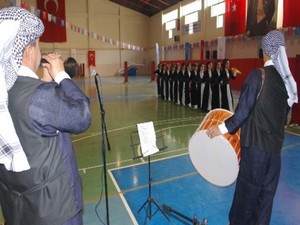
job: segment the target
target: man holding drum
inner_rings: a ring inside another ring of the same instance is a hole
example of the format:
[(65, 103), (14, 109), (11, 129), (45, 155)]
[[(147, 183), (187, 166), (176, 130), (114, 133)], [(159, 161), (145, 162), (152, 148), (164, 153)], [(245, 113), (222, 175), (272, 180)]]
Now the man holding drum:
[(229, 215), (230, 225), (267, 225), (270, 223), (273, 201), (276, 191), (279, 179), (281, 164), (281, 150), (284, 139), (284, 128), (286, 124), (288, 112), (294, 103), (298, 102), (297, 90), (296, 83), (290, 71), (286, 53), (284, 35), (280, 32), (275, 30), (268, 33), (262, 40), (262, 44), (264, 63), (264, 67), (259, 69), (254, 69), (248, 76), (243, 85), (239, 101), (234, 114), (223, 123), (217, 126), (213, 126), (207, 130), (207, 135), (212, 138), (219, 135), (227, 133), (233, 134), (241, 127), (241, 134), (240, 139), (241, 145), (241, 156), (240, 167), (233, 200)]

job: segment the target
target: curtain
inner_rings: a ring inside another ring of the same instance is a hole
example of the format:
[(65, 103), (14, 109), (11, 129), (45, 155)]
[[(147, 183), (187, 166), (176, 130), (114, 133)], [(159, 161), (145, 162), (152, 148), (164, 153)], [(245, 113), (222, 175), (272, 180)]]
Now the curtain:
[(66, 36), (65, 17), (65, 0), (37, 0), (37, 8), (42, 11), (40, 17), (43, 22), (45, 26), (45, 31), (41, 37), (40, 40), (42, 42), (66, 42), (67, 40)]

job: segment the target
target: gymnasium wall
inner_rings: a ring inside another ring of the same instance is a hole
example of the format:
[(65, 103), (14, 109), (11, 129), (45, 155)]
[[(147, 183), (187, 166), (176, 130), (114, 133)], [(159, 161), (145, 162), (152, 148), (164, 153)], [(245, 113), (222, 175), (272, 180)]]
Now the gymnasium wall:
[[(106, 37), (106, 40), (99, 40), (87, 36), (67, 28), (67, 42), (61, 43), (41, 43), (41, 48), (43, 52), (52, 51), (57, 51), (61, 52), (64, 58), (71, 56), (75, 57), (79, 63), (85, 64), (85, 75), (88, 76), (90, 72), (87, 66), (88, 60), (87, 54), (88, 50), (95, 50), (96, 60), (96, 69), (99, 74), (107, 76), (118, 75), (118, 71), (124, 66), (124, 62), (140, 64), (144, 65), (139, 68), (141, 74), (148, 74), (150, 77), (151, 69), (151, 61), (156, 61), (155, 46), (157, 42), (161, 48), (160, 55), (160, 60), (184, 60), (185, 53), (183, 48), (166, 49), (175, 44), (183, 44), (187, 42), (194, 43), (203, 41), (205, 43), (203, 48), (193, 48), (191, 60), (202, 60), (201, 53), (210, 52), (210, 57), (217, 47), (216, 39), (223, 36), (224, 28), (216, 28), (216, 18), (211, 16), (210, 8), (201, 11), (199, 15), (201, 27), (200, 32), (190, 35), (183, 35), (181, 29), (174, 31), (174, 35), (180, 35), (180, 43), (175, 42), (174, 38), (168, 38), (168, 34), (164, 27), (161, 19), (162, 15), (193, 1), (191, 0), (184, 0), (168, 9), (151, 17), (146, 16), (134, 11), (118, 5), (107, 0), (65, 0), (66, 10), (66, 21), (76, 26)], [(231, 37), (226, 40), (225, 53), (225, 57), (231, 59), (233, 66), (235, 62), (246, 72), (254, 64), (249, 62), (259, 60), (258, 56), (258, 52), (260, 48), (260, 39), (244, 39), (236, 37)], [(287, 34), (287, 51), (289, 58), (294, 59), (300, 51), (300, 36)], [(116, 41), (130, 45), (141, 46), (144, 50), (134, 50), (123, 47), (117, 46)], [(36, 0), (25, 0), (31, 6), (36, 7)], [(180, 20), (180, 28), (183, 24), (183, 20)], [(113, 44), (108, 40), (114, 40)]]

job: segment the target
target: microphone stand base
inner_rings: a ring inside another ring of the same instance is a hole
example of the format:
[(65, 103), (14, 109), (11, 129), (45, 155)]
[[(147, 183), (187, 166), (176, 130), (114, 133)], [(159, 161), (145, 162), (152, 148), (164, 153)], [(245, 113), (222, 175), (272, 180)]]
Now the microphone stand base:
[(195, 214), (193, 218), (188, 217), (185, 215), (171, 208), (171, 207), (164, 204), (163, 203), (163, 208), (167, 211), (171, 213), (173, 213), (190, 222), (194, 225), (207, 225), (208, 223), (208, 219), (206, 218), (203, 219), (203, 222), (199, 222), (196, 215)]

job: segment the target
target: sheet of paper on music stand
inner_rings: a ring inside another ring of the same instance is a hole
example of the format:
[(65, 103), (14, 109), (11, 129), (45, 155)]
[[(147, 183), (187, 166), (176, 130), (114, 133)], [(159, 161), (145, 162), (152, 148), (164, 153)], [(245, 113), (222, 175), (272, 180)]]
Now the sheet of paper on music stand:
[(142, 154), (145, 157), (153, 154), (159, 151), (159, 150), (156, 145), (156, 136), (154, 126), (152, 121), (150, 122), (149, 122), (137, 124), (138, 132), (141, 146)]

